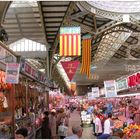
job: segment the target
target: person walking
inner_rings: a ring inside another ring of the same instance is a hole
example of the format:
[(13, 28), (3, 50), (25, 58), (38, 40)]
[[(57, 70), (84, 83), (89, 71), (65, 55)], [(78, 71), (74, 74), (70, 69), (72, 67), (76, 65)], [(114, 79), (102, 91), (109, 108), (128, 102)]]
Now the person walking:
[(102, 135), (102, 126), (101, 121), (99, 117), (99, 113), (97, 112), (95, 112), (95, 135), (98, 136)]
[(54, 108), (52, 111), (51, 109), (50, 121), (49, 119), (51, 132), (51, 137), (52, 139), (56, 139), (56, 110)]
[(72, 129), (73, 135), (71, 136), (66, 137), (65, 139), (80, 139), (82, 136), (83, 130), (81, 126), (73, 126)]
[(43, 118), (42, 125), (41, 129), (42, 139), (50, 139), (51, 137), (51, 132), (49, 123), (49, 119), (48, 115), (49, 117), (49, 112), (47, 111), (43, 113)]
[(67, 135), (68, 128), (69, 120), (65, 113), (63, 113), (63, 115), (60, 121), (60, 124), (58, 128), (58, 134), (60, 138), (60, 139), (64, 139)]
[(110, 113), (109, 112), (108, 117), (105, 121), (104, 124), (104, 133), (96, 138), (100, 139), (106, 139), (111, 136), (113, 127), (112, 120), (112, 114)]

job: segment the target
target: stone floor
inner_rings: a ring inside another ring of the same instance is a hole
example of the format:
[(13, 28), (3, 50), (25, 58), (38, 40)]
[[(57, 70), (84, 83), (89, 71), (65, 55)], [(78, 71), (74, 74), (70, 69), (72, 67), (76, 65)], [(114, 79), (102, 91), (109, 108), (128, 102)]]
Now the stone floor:
[[(69, 122), (69, 128), (68, 135), (72, 135), (72, 133), (71, 129), (73, 125), (81, 125), (81, 121), (79, 112), (75, 111), (72, 113), (71, 112), (71, 116)], [(81, 139), (95, 139), (95, 137), (92, 133), (92, 127), (86, 127), (88, 128), (83, 128), (83, 134)]]

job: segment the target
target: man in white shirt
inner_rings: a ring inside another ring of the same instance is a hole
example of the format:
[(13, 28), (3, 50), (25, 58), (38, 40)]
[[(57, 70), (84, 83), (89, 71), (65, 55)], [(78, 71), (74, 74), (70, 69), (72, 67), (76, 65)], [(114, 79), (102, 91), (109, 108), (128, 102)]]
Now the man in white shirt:
[(80, 139), (82, 135), (83, 130), (81, 126), (73, 126), (72, 129), (73, 135), (71, 136), (66, 137), (65, 139)]
[(109, 136), (110, 138), (110, 136), (112, 133), (113, 126), (111, 118), (112, 118), (112, 114), (110, 113), (109, 112), (108, 117), (105, 121), (104, 124), (104, 133), (97, 138), (100, 139), (107, 139)]
[(101, 121), (99, 117), (99, 113), (95, 112), (95, 132), (96, 136), (100, 136), (102, 133), (102, 126)]

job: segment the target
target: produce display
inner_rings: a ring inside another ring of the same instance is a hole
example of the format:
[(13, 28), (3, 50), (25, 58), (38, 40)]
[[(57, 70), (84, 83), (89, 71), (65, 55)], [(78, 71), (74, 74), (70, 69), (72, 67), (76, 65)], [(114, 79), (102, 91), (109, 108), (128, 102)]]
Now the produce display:
[(131, 138), (136, 139), (140, 139), (140, 125), (131, 125), (133, 124), (129, 125), (128, 127), (124, 128), (123, 132), (124, 134), (124, 138), (129, 139), (133, 139)]
[(114, 127), (117, 128), (122, 128), (123, 126), (123, 122), (117, 119), (118, 120), (114, 120)]

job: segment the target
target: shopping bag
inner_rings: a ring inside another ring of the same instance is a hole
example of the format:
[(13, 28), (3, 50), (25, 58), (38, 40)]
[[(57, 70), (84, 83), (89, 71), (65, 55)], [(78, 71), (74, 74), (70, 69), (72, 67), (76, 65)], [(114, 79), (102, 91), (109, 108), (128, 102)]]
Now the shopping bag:
[(62, 124), (62, 126), (61, 124), (58, 128), (58, 135), (61, 136), (67, 136), (68, 128), (68, 127)]

